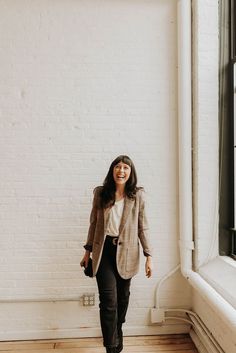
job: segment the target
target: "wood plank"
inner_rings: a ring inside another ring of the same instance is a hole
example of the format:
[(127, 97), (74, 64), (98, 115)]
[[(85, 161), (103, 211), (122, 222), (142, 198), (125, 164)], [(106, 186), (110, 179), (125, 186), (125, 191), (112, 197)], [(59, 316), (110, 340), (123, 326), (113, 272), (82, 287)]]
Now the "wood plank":
[[(186, 349), (178, 347), (167, 347), (163, 350), (161, 347), (157, 346), (148, 346), (144, 347), (130, 346), (129, 347), (125, 347), (124, 351), (127, 353), (132, 353), (136, 352), (149, 353), (157, 352), (168, 353), (170, 352), (175, 353), (185, 352), (192, 353), (196, 353), (198, 352), (194, 348)], [(30, 350), (31, 353), (57, 353), (55, 352), (62, 353), (103, 353), (105, 352), (105, 348), (101, 346), (101, 347), (84, 348), (62, 349), (58, 350), (52, 349), (34, 350)], [(1, 352), (4, 353), (9, 353), (18, 352), (17, 350), (5, 350)], [(22, 350), (19, 352), (24, 353), (28, 353), (30, 351), (28, 350)]]
[[(59, 348), (94, 347), (101, 344), (102, 340), (101, 338), (81, 338), (79, 339), (75, 339), (53, 340), (46, 340), (24, 341), (0, 342), (0, 352), (2, 348), (6, 349), (16, 347), (19, 349), (50, 349)], [(140, 336), (126, 337), (124, 338), (126, 345), (135, 345), (139, 344), (146, 345), (169, 344), (175, 344), (188, 343), (192, 342), (190, 336), (186, 335), (170, 335), (166, 336)]]
[[(127, 345), (125, 340), (124, 343), (125, 347), (126, 347), (132, 350), (134, 348), (137, 352), (141, 352), (145, 350), (147, 346), (147, 349), (151, 348), (149, 347), (154, 347), (155, 350), (157, 346), (160, 351), (164, 351), (170, 349), (175, 350), (179, 348), (180, 349), (184, 350), (193, 348), (193, 344), (190, 342), (191, 343), (169, 344), (163, 344), (165, 345), (159, 344), (149, 344), (143, 345), (141, 341), (141, 345), (128, 344)], [(86, 346), (78, 347), (73, 347), (69, 346), (65, 347), (56, 346), (55, 348), (55, 352), (59, 352), (59, 351), (63, 352), (69, 349), (70, 349), (70, 352), (73, 352), (73, 350), (76, 352), (84, 348), (97, 348), (95, 347), (84, 347)]]
[[(78, 339), (66, 339), (46, 340), (24, 341), (0, 342), (0, 353), (104, 353), (105, 349), (102, 344), (102, 338), (80, 338)], [(141, 336), (125, 337), (124, 340), (125, 352), (130, 353), (154, 353), (158, 352), (169, 353), (198, 353), (189, 335), (185, 334), (181, 335), (171, 335), (149, 336)]]
[[(139, 345), (145, 346), (150, 345), (155, 346), (153, 345), (157, 345), (188, 344), (186, 343), (192, 344), (192, 341), (190, 337), (177, 338), (164, 338), (166, 339), (152, 338), (147, 339), (144, 337), (124, 337), (124, 342), (126, 346)], [(80, 340), (82, 341), (66, 342), (57, 342), (55, 348), (61, 349), (62, 348), (93, 347), (97, 345), (95, 344), (99, 344), (99, 340), (98, 342), (92, 342), (84, 341)]]

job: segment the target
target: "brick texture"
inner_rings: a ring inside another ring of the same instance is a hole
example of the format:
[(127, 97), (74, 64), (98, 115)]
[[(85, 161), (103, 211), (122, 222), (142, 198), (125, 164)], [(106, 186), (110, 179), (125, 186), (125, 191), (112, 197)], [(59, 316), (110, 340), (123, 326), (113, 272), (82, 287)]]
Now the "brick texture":
[[(135, 161), (139, 178), (139, 185), (143, 185), (147, 192), (150, 233), (154, 249), (155, 272), (152, 279), (147, 280), (144, 275), (144, 259), (139, 275), (133, 280), (132, 297), (127, 327), (136, 326), (144, 327), (150, 324), (149, 309), (154, 306), (155, 287), (159, 280), (179, 263), (178, 241), (177, 140), (177, 25), (176, 1), (171, 0), (128, 1), (124, 2), (95, 0), (87, 1), (13, 1), (0, 2), (1, 31), (0, 106), (1, 190), (0, 269), (1, 291), (2, 308), (0, 320), (0, 327), (4, 327), (0, 338), (21, 338), (24, 330), (24, 338), (42, 338), (41, 332), (48, 331), (47, 337), (60, 335), (60, 330), (65, 329), (72, 334), (76, 328), (79, 334), (94, 327), (99, 328), (96, 281), (85, 278), (79, 264), (83, 251), (82, 245), (86, 240), (93, 188), (102, 183), (111, 161), (119, 154), (128, 154)], [(169, 279), (161, 294), (161, 304), (165, 306), (191, 306), (190, 289), (181, 276)], [(80, 299), (82, 294), (90, 291), (96, 293), (96, 308), (83, 308)], [(66, 300), (60, 307), (64, 316), (68, 309), (69, 317), (62, 319), (50, 300)], [(14, 302), (22, 301), (20, 310)]]

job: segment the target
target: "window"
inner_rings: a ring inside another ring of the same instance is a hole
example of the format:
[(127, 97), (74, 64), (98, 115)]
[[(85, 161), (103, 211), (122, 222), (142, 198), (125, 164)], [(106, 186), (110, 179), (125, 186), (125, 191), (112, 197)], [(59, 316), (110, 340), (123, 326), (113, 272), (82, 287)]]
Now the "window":
[(232, 0), (231, 3), (231, 8), (230, 31), (230, 36), (231, 48), (230, 53), (231, 51), (230, 63), (231, 67), (233, 67), (232, 71), (233, 77), (233, 83), (230, 95), (232, 95), (233, 96), (232, 101), (233, 101), (232, 105), (233, 107), (232, 111), (233, 121), (234, 141), (233, 145), (234, 153), (234, 227), (232, 228), (231, 239), (231, 255), (235, 260), (236, 258), (236, 1)]
[[(233, 54), (232, 58), (233, 74), (233, 87), (232, 91), (233, 99), (233, 114), (234, 136), (234, 147), (233, 145), (234, 153), (234, 227), (232, 228), (231, 239), (231, 255), (236, 261), (236, 38), (235, 27), (235, 23), (234, 21), (233, 40)], [(236, 20), (236, 16), (234, 16), (235, 21)], [(234, 11), (234, 13), (236, 9), (235, 7)]]
[[(233, 147), (236, 145), (236, 132), (234, 138), (234, 125), (236, 128), (236, 29), (236, 0), (222, 0), (220, 3), (220, 51), (219, 62), (220, 66), (219, 75), (219, 129), (220, 145), (219, 188), (220, 192), (219, 213), (219, 249), (220, 255), (226, 255), (231, 256), (236, 259), (236, 250), (235, 246), (236, 232), (236, 205), (233, 204), (236, 202), (236, 171), (234, 174), (234, 164), (236, 167), (236, 148)], [(235, 102), (235, 110), (234, 107), (234, 100)]]

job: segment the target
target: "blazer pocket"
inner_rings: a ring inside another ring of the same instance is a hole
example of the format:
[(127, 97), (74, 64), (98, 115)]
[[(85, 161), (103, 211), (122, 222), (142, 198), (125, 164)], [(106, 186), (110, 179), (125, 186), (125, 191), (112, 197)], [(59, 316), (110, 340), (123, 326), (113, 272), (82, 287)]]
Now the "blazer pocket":
[(128, 248), (127, 247), (126, 254), (126, 271), (132, 271), (136, 269), (139, 263), (139, 244), (135, 245), (137, 246), (132, 246)]

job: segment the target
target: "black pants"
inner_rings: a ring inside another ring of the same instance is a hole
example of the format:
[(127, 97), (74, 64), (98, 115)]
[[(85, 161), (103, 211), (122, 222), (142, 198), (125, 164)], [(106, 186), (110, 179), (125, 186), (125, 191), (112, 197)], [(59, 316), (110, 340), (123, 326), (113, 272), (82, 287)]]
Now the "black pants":
[(103, 343), (105, 347), (116, 347), (118, 343), (117, 336), (117, 332), (121, 329), (122, 325), (125, 321), (126, 313), (128, 308), (130, 292), (130, 287), (131, 279), (122, 279), (118, 273), (116, 263), (116, 257), (117, 245), (113, 244), (111, 237), (106, 237), (102, 256), (99, 268), (96, 277), (98, 286), (100, 303), (100, 319), (103, 338)]

